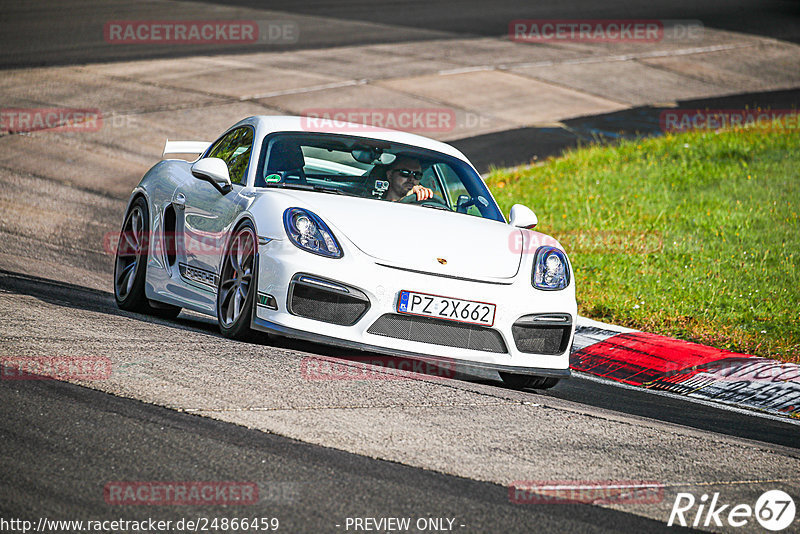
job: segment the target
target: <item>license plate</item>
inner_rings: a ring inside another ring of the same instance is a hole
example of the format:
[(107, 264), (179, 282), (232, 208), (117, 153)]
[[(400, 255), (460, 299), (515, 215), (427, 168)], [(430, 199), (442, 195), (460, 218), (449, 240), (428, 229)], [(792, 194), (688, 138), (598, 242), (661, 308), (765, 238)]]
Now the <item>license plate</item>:
[(495, 317), (496, 305), (484, 302), (472, 301), (435, 295), (402, 290), (399, 295), (397, 306), (398, 313), (436, 318), (446, 320), (492, 327)]

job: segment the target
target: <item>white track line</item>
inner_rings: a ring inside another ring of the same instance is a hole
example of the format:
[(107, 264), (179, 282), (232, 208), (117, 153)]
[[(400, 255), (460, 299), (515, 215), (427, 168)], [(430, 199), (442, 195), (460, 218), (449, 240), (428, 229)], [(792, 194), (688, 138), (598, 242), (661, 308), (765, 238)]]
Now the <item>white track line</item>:
[(716, 45), (674, 50), (663, 50), (631, 54), (625, 54), (610, 56), (597, 56), (574, 58), (562, 60), (553, 60), (525, 63), (517, 63), (496, 65), (498, 70), (510, 70), (518, 68), (544, 67), (548, 66), (605, 63), (606, 62), (615, 62), (678, 56), (691, 55), (746, 48), (755, 46), (755, 43), (748, 43), (744, 44), (736, 44)]

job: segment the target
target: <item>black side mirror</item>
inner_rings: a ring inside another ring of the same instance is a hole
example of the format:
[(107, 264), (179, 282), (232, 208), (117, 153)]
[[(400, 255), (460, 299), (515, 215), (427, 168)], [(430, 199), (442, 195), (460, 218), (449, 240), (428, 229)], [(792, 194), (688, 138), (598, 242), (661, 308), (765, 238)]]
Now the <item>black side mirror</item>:
[(461, 195), (457, 198), (456, 207), (456, 212), (461, 213), (466, 213), (469, 207), (475, 205), (475, 199), (474, 199), (467, 195)]

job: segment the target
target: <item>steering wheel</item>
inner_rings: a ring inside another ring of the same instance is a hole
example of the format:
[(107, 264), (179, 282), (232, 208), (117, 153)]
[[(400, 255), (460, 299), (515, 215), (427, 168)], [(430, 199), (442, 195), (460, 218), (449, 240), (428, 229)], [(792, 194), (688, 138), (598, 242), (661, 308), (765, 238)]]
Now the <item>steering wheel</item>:
[(419, 201), (416, 200), (416, 194), (412, 194), (406, 196), (396, 202), (403, 203), (414, 203), (423, 206), (429, 205), (430, 206), (438, 206), (447, 208), (448, 210), (450, 209), (446, 202), (439, 198), (435, 196), (431, 198), (425, 200)]

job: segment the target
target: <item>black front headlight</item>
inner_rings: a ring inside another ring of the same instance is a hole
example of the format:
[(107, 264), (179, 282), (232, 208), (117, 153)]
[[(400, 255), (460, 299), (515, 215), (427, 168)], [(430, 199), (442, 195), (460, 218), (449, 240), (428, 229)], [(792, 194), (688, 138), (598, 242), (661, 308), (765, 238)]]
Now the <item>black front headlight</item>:
[(291, 241), (300, 248), (312, 253), (333, 258), (341, 258), (343, 253), (336, 239), (328, 227), (316, 214), (301, 208), (289, 208), (284, 213), (284, 223), (286, 232)]
[(565, 253), (559, 249), (551, 246), (542, 246), (537, 249), (535, 256), (532, 278), (532, 283), (535, 288), (543, 290), (560, 290), (566, 288), (569, 284), (569, 267)]

